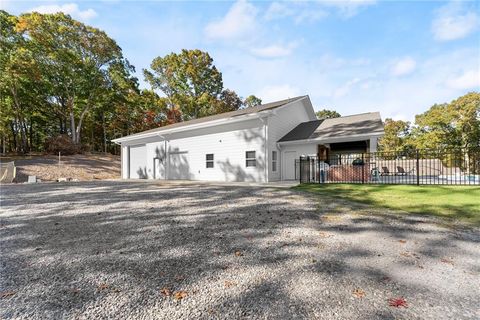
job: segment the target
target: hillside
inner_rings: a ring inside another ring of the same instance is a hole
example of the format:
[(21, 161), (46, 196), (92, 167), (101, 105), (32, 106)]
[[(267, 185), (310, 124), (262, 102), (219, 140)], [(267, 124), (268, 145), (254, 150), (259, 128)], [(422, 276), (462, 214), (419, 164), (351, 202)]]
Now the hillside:
[(83, 155), (62, 156), (60, 164), (58, 157), (53, 155), (37, 155), (22, 157), (0, 157), (1, 162), (5, 162), (14, 161), (17, 168), (16, 182), (26, 182), (29, 175), (36, 176), (43, 181), (55, 181), (60, 178), (75, 179), (82, 181), (95, 180), (116, 179), (120, 178), (120, 156), (108, 154), (81, 154)]

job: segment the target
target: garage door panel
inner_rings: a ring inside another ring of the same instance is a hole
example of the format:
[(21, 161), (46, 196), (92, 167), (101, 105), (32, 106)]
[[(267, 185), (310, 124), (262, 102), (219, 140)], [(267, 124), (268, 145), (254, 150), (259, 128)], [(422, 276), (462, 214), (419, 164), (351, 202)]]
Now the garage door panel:
[(147, 168), (147, 154), (145, 145), (139, 145), (137, 146), (130, 146), (130, 158), (129, 156), (130, 164), (130, 178), (135, 179), (148, 179)]
[(191, 172), (191, 168), (190, 163), (189, 156), (188, 152), (185, 151), (181, 152), (169, 153), (169, 160), (168, 173), (169, 179), (176, 180), (189, 180), (194, 178)]

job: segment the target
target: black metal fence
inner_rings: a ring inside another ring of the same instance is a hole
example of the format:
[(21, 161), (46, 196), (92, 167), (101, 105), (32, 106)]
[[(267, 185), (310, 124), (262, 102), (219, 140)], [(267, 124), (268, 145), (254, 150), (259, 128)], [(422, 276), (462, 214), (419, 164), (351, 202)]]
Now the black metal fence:
[(404, 184), (427, 185), (480, 185), (480, 147), (466, 150), (414, 150), (407, 152), (345, 153), (333, 153), (326, 158), (320, 159), (316, 156), (306, 156), (296, 160), (295, 165), (296, 179), (303, 183), (349, 183), (372, 184)]

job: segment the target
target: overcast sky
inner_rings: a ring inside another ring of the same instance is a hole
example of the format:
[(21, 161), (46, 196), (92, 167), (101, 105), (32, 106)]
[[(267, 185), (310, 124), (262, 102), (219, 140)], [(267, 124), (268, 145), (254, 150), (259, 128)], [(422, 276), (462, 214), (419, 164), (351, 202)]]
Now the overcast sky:
[(370, 111), (380, 111), (383, 118), (390, 117), (409, 120), (435, 103), (447, 102), (470, 91), (480, 91), (480, 1), (378, 1), (370, 0), (325, 2), (321, 1), (258, 2), (242, 0), (234, 2), (92, 1), (22, 1), (0, 0), (2, 8), (13, 14), (31, 11), (46, 13), (62, 11), (83, 22), (106, 31), (124, 49), (124, 54), (135, 67), (142, 86), (146, 87), (141, 70), (148, 67), (153, 58), (186, 49), (198, 48), (209, 52), (218, 68), (222, 71), (225, 87), (235, 90), (240, 96), (255, 94), (267, 102), (308, 93), (316, 109), (332, 108), (344, 115)]

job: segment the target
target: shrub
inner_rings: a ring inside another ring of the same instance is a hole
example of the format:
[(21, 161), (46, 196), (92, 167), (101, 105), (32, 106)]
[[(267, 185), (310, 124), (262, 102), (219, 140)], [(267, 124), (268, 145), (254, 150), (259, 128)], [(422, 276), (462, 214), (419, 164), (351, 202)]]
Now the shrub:
[(82, 153), (81, 145), (74, 144), (71, 139), (68, 135), (62, 134), (64, 135), (59, 135), (54, 137), (48, 138), (45, 143), (45, 148), (48, 153), (53, 153), (58, 154), (60, 152), (64, 155), (70, 155), (80, 153)]

